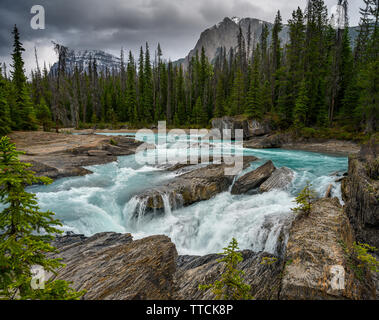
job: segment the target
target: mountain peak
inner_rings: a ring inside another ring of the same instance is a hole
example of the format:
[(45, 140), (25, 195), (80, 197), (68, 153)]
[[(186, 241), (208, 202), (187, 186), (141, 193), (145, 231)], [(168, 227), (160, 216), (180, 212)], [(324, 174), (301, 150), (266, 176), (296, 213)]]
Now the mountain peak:
[(234, 16), (231, 18), (232, 21), (238, 25), (242, 19), (238, 17)]

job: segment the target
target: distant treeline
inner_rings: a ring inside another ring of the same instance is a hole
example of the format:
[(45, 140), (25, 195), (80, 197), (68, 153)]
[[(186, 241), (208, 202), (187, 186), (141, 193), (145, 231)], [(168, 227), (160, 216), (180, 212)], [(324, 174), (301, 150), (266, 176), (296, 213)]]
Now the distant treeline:
[[(210, 119), (227, 115), (269, 120), (275, 128), (283, 130), (290, 129), (341, 127), (348, 131), (372, 133), (378, 129), (379, 97), (379, 59), (378, 0), (363, 0), (358, 35), (353, 51), (348, 32), (348, 17), (343, 17), (344, 25), (337, 29), (330, 24), (326, 7), (323, 0), (309, 0), (306, 10), (296, 9), (288, 22), (289, 30), (289, 42), (283, 46), (278, 35), (283, 27), (280, 12), (277, 13), (271, 36), (267, 25), (262, 25), (262, 33), (258, 45), (252, 46), (250, 27), (245, 35), (241, 29), (237, 35), (238, 47), (230, 50), (223, 49), (212, 64), (208, 60), (203, 49), (190, 60), (187, 68), (163, 61), (161, 48), (159, 44), (152, 60), (148, 44), (140, 49), (138, 62), (130, 51), (127, 58), (121, 49), (120, 68), (116, 71), (98, 70), (96, 58), (92, 60), (85, 70), (76, 67), (68, 73), (66, 69), (67, 48), (56, 43), (55, 47), (58, 57), (58, 69), (50, 75), (46, 67), (33, 69), (31, 81), (26, 80), (22, 55), (23, 48), (18, 30), (14, 27), (13, 65), (9, 77), (4, 69), (0, 78), (0, 133), (4, 134), (11, 130), (34, 130), (41, 124), (47, 131), (53, 126), (69, 126), (82, 127), (104, 123), (113, 124), (124, 123), (132, 127), (147, 126), (165, 119), (169, 125), (193, 127), (208, 126)], [(347, 6), (347, 1), (341, 1), (342, 6)]]

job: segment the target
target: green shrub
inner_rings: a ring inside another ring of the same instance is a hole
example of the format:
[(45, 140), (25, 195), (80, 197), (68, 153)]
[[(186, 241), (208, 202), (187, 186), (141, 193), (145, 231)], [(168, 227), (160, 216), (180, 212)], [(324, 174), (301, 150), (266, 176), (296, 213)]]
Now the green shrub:
[(306, 138), (312, 138), (316, 137), (317, 132), (314, 128), (310, 128), (306, 127), (304, 128), (302, 128), (301, 131), (300, 130), (302, 136)]
[(273, 257), (266, 257), (262, 258), (262, 260), (260, 264), (263, 265), (271, 265), (277, 262), (278, 260), (277, 258)]
[(110, 144), (113, 146), (117, 146), (118, 145), (117, 140), (116, 142), (113, 138), (111, 139), (110, 140)]
[(308, 181), (306, 185), (304, 188), (298, 195), (295, 200), (295, 201), (298, 205), (297, 207), (290, 209), (294, 212), (297, 213), (304, 214), (308, 217), (311, 211), (313, 202), (316, 200), (316, 194), (314, 190), (313, 191), (312, 186)]
[(354, 242), (352, 246), (348, 247), (344, 241), (340, 241), (340, 244), (344, 250), (348, 265), (353, 271), (356, 277), (361, 281), (363, 281), (366, 273), (370, 271), (375, 272), (379, 272), (379, 261), (375, 260), (377, 259), (368, 252), (373, 252), (378, 250), (374, 247), (367, 244)]
[(374, 247), (367, 244), (354, 242), (352, 250), (352, 255), (356, 257), (360, 262), (358, 265), (359, 268), (366, 268), (370, 270), (375, 272), (379, 272), (379, 261), (377, 261), (375, 257), (370, 254), (369, 251), (373, 252), (378, 250)]

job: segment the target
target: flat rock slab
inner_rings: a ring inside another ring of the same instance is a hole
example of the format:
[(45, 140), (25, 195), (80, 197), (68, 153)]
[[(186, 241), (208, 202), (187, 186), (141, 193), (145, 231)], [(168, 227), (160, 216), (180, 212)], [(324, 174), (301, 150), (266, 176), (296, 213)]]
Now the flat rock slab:
[(46, 176), (55, 179), (73, 176), (83, 176), (92, 172), (82, 167), (87, 166), (105, 164), (111, 162), (116, 161), (118, 156), (130, 155), (135, 153), (137, 149), (142, 143), (126, 137), (120, 136), (110, 137), (102, 135), (83, 135), (61, 134), (36, 131), (38, 132), (14, 132), (10, 134), (12, 142), (16, 144), (17, 149), (27, 152), (19, 157), (21, 161), (33, 164), (31, 170), (35, 171), (38, 176)]
[(272, 161), (270, 160), (263, 165), (257, 169), (253, 171), (248, 173), (237, 180), (234, 184), (231, 193), (235, 195), (240, 194), (244, 194), (251, 190), (255, 189), (261, 186), (272, 174), (276, 169)]
[(268, 192), (276, 189), (277, 190), (283, 190), (289, 187), (289, 186), (292, 182), (294, 177), (294, 172), (290, 169), (286, 167), (282, 167), (274, 171), (272, 175), (258, 188), (262, 192)]

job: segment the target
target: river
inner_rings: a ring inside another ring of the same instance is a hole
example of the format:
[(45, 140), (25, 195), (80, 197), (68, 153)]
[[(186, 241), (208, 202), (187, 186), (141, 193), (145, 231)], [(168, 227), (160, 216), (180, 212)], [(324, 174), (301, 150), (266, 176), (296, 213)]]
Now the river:
[[(250, 195), (231, 195), (230, 191), (222, 193), (207, 201), (200, 202), (188, 207), (165, 208), (165, 214), (156, 217), (144, 216), (137, 221), (132, 218), (137, 206), (136, 195), (149, 188), (160, 185), (174, 178), (177, 174), (172, 172), (168, 172), (154, 165), (138, 164), (134, 155), (119, 157), (117, 162), (102, 165), (86, 167), (94, 173), (83, 177), (62, 178), (47, 186), (33, 186), (28, 188), (29, 191), (36, 193), (41, 209), (54, 211), (63, 224), (63, 230), (90, 236), (100, 232), (108, 232), (131, 233), (135, 239), (158, 234), (164, 234), (170, 237), (177, 247), (179, 254), (201, 255), (219, 252), (235, 236), (241, 249), (248, 249), (276, 254), (278, 240), (283, 229), (285, 234), (294, 214), (291, 210), (295, 205), (294, 199), (297, 194), (309, 181), (321, 197), (331, 183), (334, 187), (331, 195), (341, 198), (340, 184), (334, 181), (338, 178), (332, 174), (338, 172), (342, 173), (347, 171), (348, 161), (347, 157), (338, 157), (317, 153), (276, 149), (242, 149), (243, 154), (256, 156), (260, 161), (253, 162), (242, 174), (255, 169), (268, 160), (272, 160), (277, 168), (285, 166), (295, 171), (295, 177), (290, 187), (286, 190)], [(178, 147), (173, 143), (168, 143), (163, 146), (168, 153), (188, 153), (186, 148)], [(215, 142), (210, 152), (214, 153), (222, 146), (222, 142)]]

